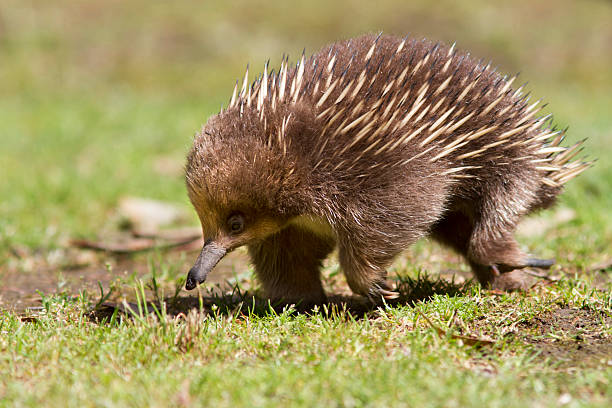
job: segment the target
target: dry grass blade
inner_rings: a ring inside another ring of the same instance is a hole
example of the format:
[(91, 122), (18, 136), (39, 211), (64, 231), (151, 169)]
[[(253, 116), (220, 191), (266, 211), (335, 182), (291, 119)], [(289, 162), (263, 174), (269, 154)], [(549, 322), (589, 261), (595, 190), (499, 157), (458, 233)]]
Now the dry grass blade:
[[(451, 333), (449, 337), (460, 340), (465, 344), (478, 347), (485, 345), (492, 345), (496, 343), (491, 340), (477, 337), (473, 336), (467, 336), (455, 334)], [(448, 332), (436, 325), (424, 314), (418, 309), (416, 309), (417, 313), (424, 318), (429, 325), (437, 332), (440, 338), (448, 337)], [(454, 314), (451, 320), (451, 326), (454, 319), (455, 315)]]

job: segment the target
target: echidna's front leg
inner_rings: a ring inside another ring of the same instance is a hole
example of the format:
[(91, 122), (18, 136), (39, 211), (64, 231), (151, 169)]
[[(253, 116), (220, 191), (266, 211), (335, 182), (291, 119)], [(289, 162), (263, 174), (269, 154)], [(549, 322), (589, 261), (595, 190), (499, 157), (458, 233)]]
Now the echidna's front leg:
[(341, 240), (339, 244), (339, 259), (340, 265), (346, 277), (348, 285), (354, 293), (367, 297), (373, 301), (378, 302), (383, 298), (388, 300), (397, 298), (399, 294), (393, 290), (391, 286), (386, 280), (387, 274), (386, 268), (390, 263), (397, 253), (389, 254), (384, 254), (381, 252), (375, 255), (369, 254), (366, 249), (357, 247), (351, 242)]
[(307, 307), (325, 302), (326, 298), (320, 279), (320, 269), (322, 261), (333, 249), (335, 244), (332, 239), (323, 238), (309, 231), (294, 226), (290, 226), (258, 243), (248, 246), (249, 253), (254, 264), (256, 274), (262, 285), (265, 295), (273, 301), (278, 301), (297, 304)]

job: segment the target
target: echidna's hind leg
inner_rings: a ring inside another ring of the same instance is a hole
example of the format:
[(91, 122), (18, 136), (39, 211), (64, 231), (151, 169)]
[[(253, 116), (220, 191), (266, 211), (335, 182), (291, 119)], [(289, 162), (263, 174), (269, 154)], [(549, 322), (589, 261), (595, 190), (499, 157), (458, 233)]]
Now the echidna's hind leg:
[(528, 267), (548, 268), (554, 264), (554, 260), (544, 260), (529, 258), (518, 248), (518, 244), (511, 233), (493, 240), (482, 233), (480, 229), (475, 229), (472, 234), (467, 254), (467, 258), (477, 278), (483, 287), (488, 288), (507, 290), (527, 289), (529, 285), (527, 277), (520, 269)]
[[(482, 227), (482, 223), (488, 222), (473, 215), (467, 215), (462, 211), (454, 210), (446, 213), (442, 219), (432, 226), (431, 233), (432, 238), (464, 255), (470, 264), (477, 278), (483, 287), (487, 287), (508, 290), (526, 288), (525, 276), (519, 269), (525, 267), (536, 267), (543, 268), (550, 267), (555, 261), (529, 258), (519, 250), (518, 245), (514, 239), (511, 232), (507, 232), (501, 239), (499, 237), (491, 238)], [(473, 218), (477, 219), (480, 224), (475, 224)]]
[(431, 233), (432, 238), (445, 245), (453, 249), (467, 259), (480, 283), (485, 287), (497, 287), (496, 283), (500, 278), (500, 273), (495, 264), (490, 264), (485, 260), (483, 265), (470, 259), (470, 242), (472, 238), (474, 229), (474, 224), (471, 217), (460, 211), (448, 211), (442, 219), (432, 226)]
[[(525, 277), (523, 273), (515, 270), (530, 266), (549, 267), (554, 261), (533, 259), (526, 255), (520, 248), (513, 235), (515, 229), (520, 217), (527, 212), (527, 208), (521, 209), (521, 202), (529, 202), (529, 196), (521, 197), (521, 190), (514, 191), (506, 185), (504, 189), (500, 189), (484, 198), (474, 218), (473, 227), (467, 250), (467, 257), (478, 279), (483, 286), (509, 290), (526, 288)], [(509, 200), (513, 201), (508, 205)]]
[(323, 238), (310, 231), (291, 226), (269, 237), (262, 242), (249, 246), (249, 253), (254, 264), (256, 273), (263, 287), (265, 295), (275, 302), (295, 303), (304, 308), (325, 302), (326, 298), (320, 279), (320, 269), (322, 261), (333, 249), (335, 245), (332, 239)]

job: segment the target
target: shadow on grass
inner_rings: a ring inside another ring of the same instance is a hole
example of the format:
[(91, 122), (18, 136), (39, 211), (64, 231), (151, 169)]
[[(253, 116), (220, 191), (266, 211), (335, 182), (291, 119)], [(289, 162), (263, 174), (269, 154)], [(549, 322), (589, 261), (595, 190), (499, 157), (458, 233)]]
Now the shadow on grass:
[[(375, 303), (361, 296), (329, 295), (327, 303), (314, 305), (289, 305), (285, 303), (272, 303), (267, 299), (260, 297), (255, 293), (244, 291), (237, 285), (223, 291), (219, 285), (215, 288), (207, 288), (205, 293), (199, 292), (198, 296), (182, 296), (167, 297), (161, 300), (151, 302), (125, 303), (100, 302), (90, 314), (90, 319), (101, 323), (118, 317), (132, 317), (136, 314), (160, 312), (164, 303), (164, 313), (169, 316), (187, 315), (193, 309), (209, 315), (235, 315), (239, 314), (260, 317), (283, 312), (312, 314), (318, 312), (328, 316), (335, 315), (346, 315), (355, 318), (363, 318), (385, 304), (381, 302)], [(386, 302), (387, 306), (394, 307), (410, 305), (429, 300), (435, 295), (455, 296), (464, 294), (472, 285), (471, 280), (463, 284), (459, 284), (437, 277), (432, 277), (426, 274), (418, 274), (416, 278), (401, 276), (396, 277), (396, 289), (400, 295), (397, 299)]]

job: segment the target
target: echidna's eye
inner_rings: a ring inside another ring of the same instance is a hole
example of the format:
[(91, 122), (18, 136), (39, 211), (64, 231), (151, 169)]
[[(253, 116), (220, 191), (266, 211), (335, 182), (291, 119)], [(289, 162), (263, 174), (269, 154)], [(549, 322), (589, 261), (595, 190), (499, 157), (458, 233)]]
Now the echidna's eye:
[(229, 231), (233, 234), (237, 234), (241, 232), (244, 228), (244, 219), (242, 215), (238, 214), (233, 214), (228, 218), (227, 223)]

